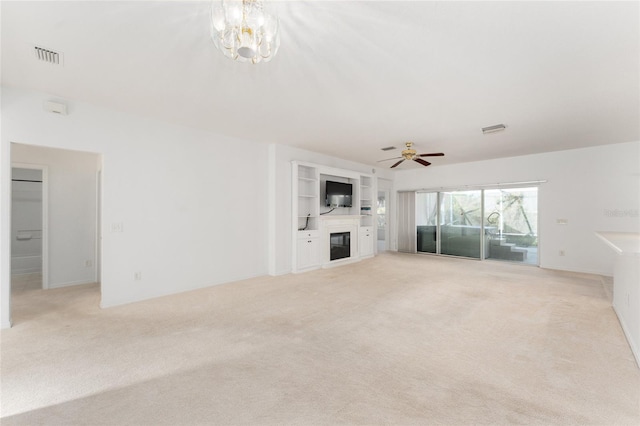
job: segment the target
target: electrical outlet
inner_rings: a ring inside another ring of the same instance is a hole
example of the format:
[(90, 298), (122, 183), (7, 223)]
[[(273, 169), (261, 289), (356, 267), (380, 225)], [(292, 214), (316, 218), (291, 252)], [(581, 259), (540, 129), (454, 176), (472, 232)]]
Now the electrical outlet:
[(138, 281), (142, 280), (142, 275), (141, 271), (138, 271), (134, 273), (134, 280)]
[(563, 250), (559, 250), (559, 256), (565, 256), (565, 251)]
[(85, 263), (85, 267), (92, 267), (93, 264), (92, 260), (86, 260)]
[(112, 223), (111, 227), (111, 231), (112, 233), (116, 233), (123, 232), (123, 223), (121, 222), (117, 222), (119, 223)]

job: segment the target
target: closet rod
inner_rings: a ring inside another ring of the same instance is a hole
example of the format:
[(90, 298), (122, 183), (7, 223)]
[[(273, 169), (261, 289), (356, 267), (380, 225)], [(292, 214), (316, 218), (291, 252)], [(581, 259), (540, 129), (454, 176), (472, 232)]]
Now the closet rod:
[(12, 181), (17, 182), (30, 182), (37, 183), (41, 183), (44, 181), (32, 180), (16, 179), (12, 179)]

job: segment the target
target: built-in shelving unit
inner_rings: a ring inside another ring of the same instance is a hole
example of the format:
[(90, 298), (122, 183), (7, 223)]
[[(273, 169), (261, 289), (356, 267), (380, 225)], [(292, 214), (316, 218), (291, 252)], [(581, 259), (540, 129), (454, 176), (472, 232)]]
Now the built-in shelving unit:
[[(327, 267), (356, 261), (374, 255), (373, 227), (375, 216), (374, 204), (375, 182), (373, 176), (345, 170), (294, 161), (292, 165), (292, 220), (293, 224), (292, 247), (292, 268), (295, 273), (322, 267)], [(330, 208), (325, 206), (324, 193), (324, 183), (328, 180), (349, 183), (353, 186), (352, 207), (337, 208), (329, 212)], [(331, 262), (329, 254), (332, 232), (339, 228), (350, 231), (351, 235), (351, 257)]]
[(296, 193), (298, 198), (296, 215), (297, 217), (297, 230), (301, 231), (310, 230), (318, 230), (319, 204), (319, 176), (317, 168), (298, 164), (296, 172), (297, 175), (294, 183), (297, 187)]
[(373, 181), (372, 177), (364, 175), (360, 175), (360, 204), (361, 226), (373, 226), (374, 207), (373, 192)]

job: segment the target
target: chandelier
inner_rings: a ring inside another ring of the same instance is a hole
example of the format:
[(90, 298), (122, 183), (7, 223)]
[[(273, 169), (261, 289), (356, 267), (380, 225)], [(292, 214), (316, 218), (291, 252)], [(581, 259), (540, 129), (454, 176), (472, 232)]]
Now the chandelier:
[(216, 1), (212, 6), (211, 19), (211, 35), (215, 45), (227, 57), (242, 62), (258, 63), (262, 61), (269, 62), (275, 55), (279, 46), (279, 22), (277, 17), (265, 11), (263, 0), (220, 0), (220, 4)]

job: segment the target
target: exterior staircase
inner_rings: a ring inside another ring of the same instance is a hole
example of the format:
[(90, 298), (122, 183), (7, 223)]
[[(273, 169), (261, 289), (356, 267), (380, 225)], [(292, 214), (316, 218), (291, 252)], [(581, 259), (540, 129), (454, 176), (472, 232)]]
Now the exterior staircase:
[(489, 258), (494, 258), (506, 260), (520, 261), (522, 262), (526, 260), (528, 252), (526, 248), (517, 247), (515, 244), (506, 242), (506, 238), (502, 237), (495, 237), (490, 239), (489, 250)]

